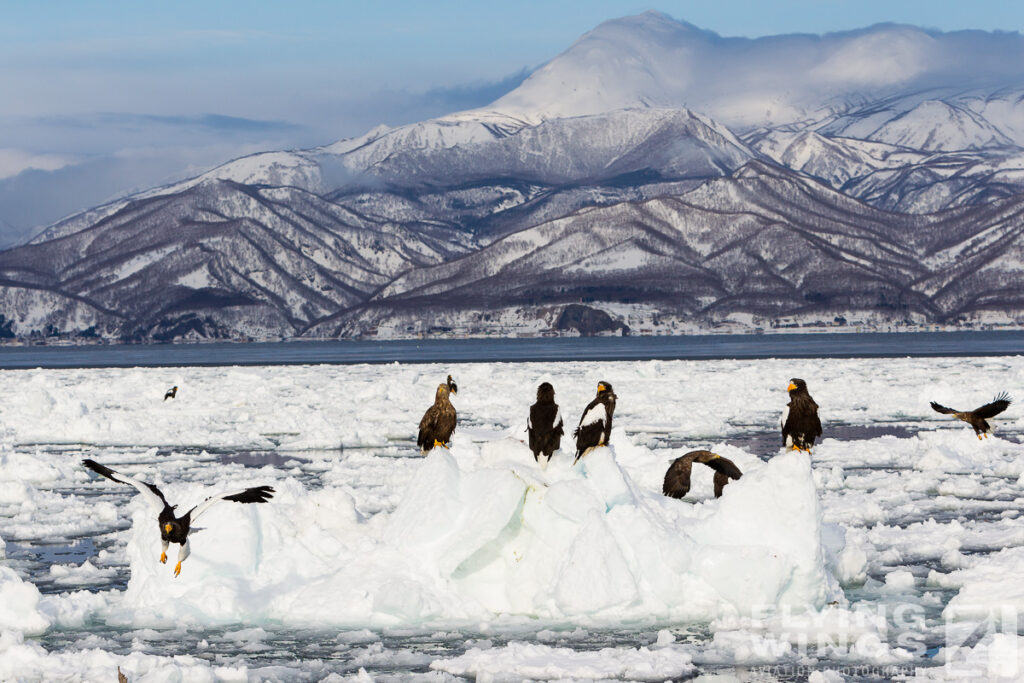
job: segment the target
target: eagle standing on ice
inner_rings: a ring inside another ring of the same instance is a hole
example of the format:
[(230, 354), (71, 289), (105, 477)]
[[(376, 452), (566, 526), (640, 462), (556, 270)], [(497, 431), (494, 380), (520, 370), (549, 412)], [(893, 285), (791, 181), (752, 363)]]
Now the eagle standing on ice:
[(789, 392), (790, 400), (783, 412), (780, 422), (784, 446), (791, 449), (810, 452), (816, 438), (822, 435), (821, 424), (817, 414), (818, 406), (809, 394), (804, 380), (795, 378), (790, 380), (787, 390)]
[(560, 440), (564, 433), (564, 425), (558, 406), (554, 400), (555, 393), (552, 384), (545, 382), (538, 386), (536, 403), (531, 406), (528, 423), (529, 446), (541, 468), (545, 469), (554, 451), (560, 447)]
[(170, 389), (166, 392), (163, 400), (165, 401), (170, 398), (171, 399), (175, 399), (178, 386), (176, 385)]
[(602, 381), (598, 385), (598, 394), (587, 406), (574, 433), (576, 439), (577, 451), (574, 464), (582, 457), (595, 447), (607, 445), (612, 427), (612, 419), (617, 398), (610, 383)]
[(174, 510), (177, 506), (170, 505), (156, 486), (117, 472), (90, 459), (83, 459), (82, 464), (97, 473), (116, 482), (133, 486), (140, 492), (153, 510), (157, 512), (162, 544), (160, 563), (166, 563), (166, 552), (170, 543), (180, 544), (178, 561), (174, 571), (175, 578), (180, 574), (182, 561), (189, 555), (188, 535), (190, 531), (190, 524), (214, 504), (221, 500), (243, 503), (264, 503), (272, 497), (274, 490), (271, 486), (252, 487), (239, 491), (223, 493), (210, 497), (188, 511), (180, 518), (175, 516)]
[(724, 487), (731, 479), (738, 480), (743, 475), (738, 467), (730, 460), (707, 450), (694, 450), (673, 461), (666, 473), (663, 485), (663, 495), (674, 498), (683, 498), (690, 489), (692, 462), (702, 463), (715, 470), (714, 479), (714, 494), (716, 498), (721, 497)]
[(935, 402), (931, 402), (931, 407), (936, 411), (943, 414), (951, 414), (956, 418), (966, 422), (972, 426), (979, 440), (983, 437), (987, 438), (992, 431), (987, 419), (999, 414), (1005, 410), (1011, 404), (1012, 400), (1008, 394), (1004, 392), (995, 397), (993, 401), (971, 411), (961, 412), (941, 405)]
[(448, 447), (448, 442), (456, 426), (457, 416), (456, 411), (449, 398), (449, 394), (457, 393), (457, 387), (449, 374), (446, 383), (438, 385), (434, 403), (424, 414), (419, 424), (417, 443), (424, 455), (437, 446)]

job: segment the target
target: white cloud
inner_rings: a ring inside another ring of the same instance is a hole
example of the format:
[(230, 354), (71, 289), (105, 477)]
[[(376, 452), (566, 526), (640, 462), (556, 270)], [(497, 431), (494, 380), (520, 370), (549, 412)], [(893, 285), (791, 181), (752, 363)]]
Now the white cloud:
[(879, 86), (893, 85), (909, 81), (924, 72), (930, 64), (929, 55), (935, 45), (935, 39), (920, 31), (895, 27), (876, 32), (857, 35), (839, 44), (825, 62), (811, 70), (813, 80), (834, 84), (844, 83), (850, 85)]
[(0, 179), (11, 177), (29, 169), (48, 171), (56, 170), (72, 164), (78, 161), (75, 157), (64, 155), (48, 153), (39, 154), (23, 150), (8, 148), (0, 148)]

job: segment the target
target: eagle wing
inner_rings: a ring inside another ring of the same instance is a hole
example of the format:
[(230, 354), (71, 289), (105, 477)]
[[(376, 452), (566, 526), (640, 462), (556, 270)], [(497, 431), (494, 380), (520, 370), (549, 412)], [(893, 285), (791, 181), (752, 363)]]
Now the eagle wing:
[(941, 405), (936, 402), (932, 401), (930, 404), (933, 410), (939, 413), (944, 414), (955, 414), (960, 411), (958, 411)]
[(707, 466), (731, 479), (737, 480), (742, 477), (742, 471), (730, 460), (721, 456), (703, 461)]
[(978, 408), (972, 411), (974, 415), (980, 418), (985, 419), (992, 417), (1004, 411), (1011, 404), (1012, 400), (1005, 392), (995, 397), (993, 401)]
[(162, 493), (156, 486), (115, 471), (90, 459), (83, 459), (82, 464), (93, 471), (115, 482), (130, 485), (137, 489), (143, 496), (149, 506), (155, 511), (159, 512), (169, 505)]
[(786, 445), (787, 429), (787, 424), (789, 416), (790, 410), (789, 404), (787, 404), (781, 414), (780, 419), (780, 428), (782, 432), (782, 441), (784, 446)]
[[(417, 445), (424, 449), (429, 446), (433, 446), (432, 434), (436, 433), (436, 426), (440, 412), (435, 405), (431, 405), (420, 420), (417, 441)], [(430, 443), (426, 443), (429, 439)]]
[(274, 489), (269, 486), (260, 486), (245, 489), (240, 491), (227, 492), (215, 495), (208, 498), (188, 512), (191, 521), (194, 521), (213, 505), (222, 500), (243, 503), (264, 503), (273, 497)]
[(820, 420), (817, 414), (817, 404), (806, 397), (800, 400), (795, 398), (790, 401), (784, 414), (785, 419), (782, 429), (784, 446), (786, 440), (786, 436), (791, 434), (802, 435), (805, 439), (809, 438), (812, 440), (822, 434), (822, 430)]
[(607, 411), (604, 403), (596, 399), (589, 404), (581, 417), (578, 429), (596, 423), (604, 423), (607, 417)]
[(689, 454), (676, 459), (672, 462), (665, 475), (663, 485), (663, 495), (674, 498), (683, 498), (688, 493), (690, 486), (692, 463), (693, 458)]

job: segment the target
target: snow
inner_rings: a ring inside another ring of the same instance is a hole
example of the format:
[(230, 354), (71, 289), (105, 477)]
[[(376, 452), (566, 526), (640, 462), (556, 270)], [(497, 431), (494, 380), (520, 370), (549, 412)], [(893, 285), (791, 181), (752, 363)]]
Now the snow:
[(884, 143), (926, 151), (947, 151), (1007, 146), (1013, 143), (996, 128), (973, 112), (938, 101), (927, 101), (888, 122), (869, 135), (868, 139)]
[[(994, 437), (979, 442), (967, 426), (931, 412), (928, 401), (971, 408), (1024, 380), (1024, 357), (914, 359), (311, 366), (7, 371), (0, 374), (0, 472), (0, 678), (110, 680), (118, 667), (137, 680), (319, 680), (331, 675), (369, 678), (385, 672), (501, 680), (598, 677), (651, 680), (759, 666), (810, 666), (826, 680), (844, 667), (892, 667), (906, 675), (937, 679), (968, 666), (1008, 678), (1018, 637), (992, 617), (1024, 610), (1023, 448), (1016, 404), (994, 420)], [(537, 383), (552, 382), (563, 414), (579, 416), (602, 378), (617, 388), (616, 427), (609, 442), (573, 466), (571, 437), (543, 471), (521, 440)], [(98, 477), (79, 465), (85, 456), (158, 486), (182, 511), (223, 490), (270, 484), (276, 496), (264, 505), (216, 504), (202, 517), (178, 579), (158, 558), (161, 546), (153, 513), (133, 488)], [(803, 376), (822, 411), (825, 435), (812, 454), (781, 452), (776, 420), (791, 376)], [(412, 443), (418, 417), (447, 373), (459, 383), (459, 424), (450, 447), (420, 457)], [(745, 475), (713, 498), (711, 469), (695, 465), (691, 494), (679, 501), (660, 495), (663, 473), (673, 459), (694, 448), (708, 448), (734, 461)], [(163, 402), (163, 391), (177, 383), (178, 399)]]
[(52, 623), (39, 609), (40, 593), (33, 584), (22, 580), (15, 571), (7, 567), (0, 566), (0, 630), (13, 630), (31, 635), (35, 635), (45, 632)]
[(187, 681), (191, 683), (242, 682), (249, 680), (243, 667), (213, 666), (202, 660), (190, 655), (163, 657), (136, 652), (121, 656), (95, 648), (51, 654), (35, 642), (26, 641), (21, 633), (3, 630), (0, 634), (0, 681), (116, 681), (118, 668), (132, 681)]
[(502, 681), (578, 679), (622, 679), (642, 681), (660, 681), (681, 677), (694, 671), (691, 654), (671, 648), (651, 650), (642, 647), (632, 651), (612, 648), (605, 648), (595, 652), (578, 651), (568, 648), (526, 643), (513, 643), (499, 649), (474, 648), (465, 654), (455, 658), (438, 660), (431, 663), (431, 668), (462, 676), (473, 677), (478, 681)]

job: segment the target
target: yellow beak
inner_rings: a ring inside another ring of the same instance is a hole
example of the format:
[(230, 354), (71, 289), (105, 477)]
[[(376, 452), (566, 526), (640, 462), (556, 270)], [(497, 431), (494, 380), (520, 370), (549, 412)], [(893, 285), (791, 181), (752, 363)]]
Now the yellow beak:
[(172, 529), (172, 526), (168, 523), (169, 524), (165, 524), (165, 531), (169, 533)]
[(606, 388), (604, 384), (603, 383), (599, 383), (598, 387), (598, 391), (604, 391)]
[(790, 383), (787, 388), (787, 391), (791, 391), (797, 388), (797, 387), (794, 383)]

